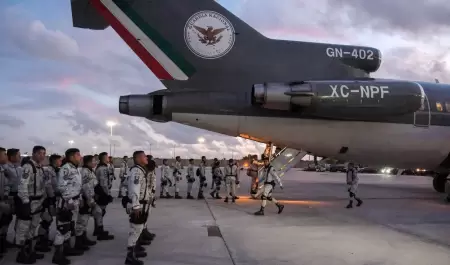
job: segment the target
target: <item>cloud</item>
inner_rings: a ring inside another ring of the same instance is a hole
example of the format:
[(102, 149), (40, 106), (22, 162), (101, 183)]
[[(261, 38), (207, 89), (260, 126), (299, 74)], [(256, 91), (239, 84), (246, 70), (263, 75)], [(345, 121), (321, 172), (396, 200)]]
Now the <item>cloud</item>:
[(0, 114), (0, 126), (9, 126), (9, 127), (17, 129), (25, 125), (25, 122), (22, 120), (16, 117), (5, 114)]

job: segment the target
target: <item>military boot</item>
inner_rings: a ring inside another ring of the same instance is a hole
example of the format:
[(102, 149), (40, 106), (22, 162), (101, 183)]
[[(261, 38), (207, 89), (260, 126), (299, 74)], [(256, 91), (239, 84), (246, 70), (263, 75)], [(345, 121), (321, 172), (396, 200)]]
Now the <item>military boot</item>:
[(40, 260), (44, 258), (44, 254), (40, 253), (37, 253), (35, 248), (36, 244), (36, 240), (32, 240), (30, 244), (31, 254), (34, 257), (38, 260)]
[(194, 199), (194, 198), (188, 191), (186, 199)]
[(97, 235), (97, 239), (98, 241), (109, 240), (113, 240), (114, 238), (114, 236), (109, 234), (109, 232), (105, 231), (103, 226), (100, 226), (96, 229), (98, 229)]
[(38, 237), (38, 239), (36, 243), (35, 250), (41, 252), (49, 252), (51, 251), (51, 247), (50, 247), (48, 238), (44, 235), (42, 235)]
[(264, 207), (261, 207), (260, 210), (254, 213), (255, 216), (264, 216)]
[(283, 205), (279, 203), (276, 204), (276, 205), (278, 208), (278, 214), (281, 214), (284, 208), (284, 205)]
[(70, 244), (70, 239), (65, 241), (64, 240), (63, 248), (63, 252), (65, 256), (80, 256), (84, 254), (84, 251), (82, 250), (77, 249), (73, 248)]
[(58, 245), (60, 246), (55, 246), (55, 251), (53, 256), (52, 261), (53, 264), (62, 265), (68, 265), (72, 262), (64, 255), (63, 249), (63, 245)]
[(361, 199), (357, 198), (356, 197), (357, 203), (357, 205), (355, 206), (360, 207), (363, 203), (363, 201)]
[(156, 236), (155, 234), (150, 232), (147, 228), (144, 228), (142, 234), (142, 235), (144, 239), (152, 241)]
[(1, 235), (0, 238), (0, 255), (4, 254), (5, 252), (6, 254), (6, 235)]
[(228, 203), (229, 199), (228, 201), (228, 196), (227, 196), (224, 201), (226, 203)]
[(172, 194), (171, 196), (170, 193), (167, 192), (165, 197), (169, 199), (173, 198)]
[(346, 209), (353, 208), (353, 202), (354, 201), (350, 200), (348, 205), (345, 207), (348, 208)]
[(214, 200), (215, 197), (215, 191), (213, 191), (209, 193)]
[(176, 192), (175, 195), (175, 199), (183, 199), (183, 197), (178, 194), (180, 193)]
[(203, 196), (203, 192), (199, 192), (198, 195), (197, 199), (202, 200), (200, 199), (205, 199), (204, 194)]
[(83, 252), (88, 250), (90, 249), (89, 246), (85, 245), (83, 241), (83, 237), (81, 236), (76, 236), (75, 245), (74, 244), (74, 249), (78, 250), (83, 251)]
[(166, 198), (166, 197), (163, 192), (162, 190), (160, 193), (160, 196), (158, 197), (162, 198)]
[(234, 199), (237, 200), (241, 197), (235, 196), (234, 195)]
[(138, 241), (137, 241), (139, 245), (144, 245), (142, 246), (150, 245), (151, 243), (151, 241), (145, 238), (144, 237), (142, 233), (141, 234), (138, 239)]
[(31, 241), (27, 240), (24, 245), (20, 246), (20, 251), (17, 253), (16, 262), (22, 264), (32, 264), (36, 263), (36, 257), (33, 255), (32, 254)]
[(235, 203), (236, 201), (235, 197), (232, 197), (232, 203)]
[(147, 257), (146, 249), (143, 246), (138, 243), (137, 243), (134, 250), (136, 257), (140, 258)]
[(88, 246), (92, 246), (96, 245), (97, 242), (93, 240), (90, 240), (87, 236), (86, 230), (82, 235), (83, 240), (83, 244)]
[(135, 252), (134, 247), (128, 247), (127, 250), (127, 254), (125, 262), (126, 265), (143, 265), (144, 263), (143, 261), (139, 260), (136, 256)]

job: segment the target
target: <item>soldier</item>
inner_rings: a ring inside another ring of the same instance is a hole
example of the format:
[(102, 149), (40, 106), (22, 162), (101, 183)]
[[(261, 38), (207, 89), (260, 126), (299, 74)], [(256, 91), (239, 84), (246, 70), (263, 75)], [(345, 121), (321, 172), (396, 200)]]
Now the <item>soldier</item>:
[[(97, 240), (110, 240), (114, 239), (114, 236), (109, 234), (109, 232), (104, 230), (103, 223), (103, 219), (106, 213), (106, 206), (114, 200), (110, 194), (110, 170), (108, 164), (108, 155), (105, 151), (99, 154), (99, 161), (100, 161), (95, 170), (95, 174), (98, 182), (94, 189), (96, 196), (96, 203), (101, 209), (102, 213), (101, 217), (95, 218), (94, 217), (95, 225), (93, 236), (97, 236)], [(93, 210), (96, 211), (96, 209)]]
[(219, 196), (222, 179), (224, 178), (223, 173), (220, 167), (220, 162), (218, 161), (217, 160), (213, 166), (213, 179), (215, 183), (215, 190), (213, 190), (210, 194), (213, 198), (218, 199), (222, 199), (222, 197), (220, 195)]
[(251, 179), (251, 192), (250, 192), (252, 197), (256, 195), (258, 190), (258, 169), (257, 159), (256, 161), (257, 156), (255, 155), (253, 156), (252, 156), (250, 161), (248, 171), (247, 169), (247, 174)]
[(194, 198), (191, 194), (194, 182), (195, 182), (195, 174), (194, 165), (194, 161), (193, 159), (189, 159), (189, 165), (188, 165), (186, 178), (187, 182), (187, 199), (194, 199)]
[(51, 251), (49, 239), (49, 233), (50, 227), (53, 221), (53, 217), (56, 216), (56, 198), (61, 196), (58, 191), (57, 180), (57, 174), (62, 164), (62, 157), (58, 155), (54, 154), (49, 157), (49, 165), (45, 171), (44, 169), (45, 177), (45, 181), (47, 197), (44, 201), (43, 211), (41, 214), (41, 221), (40, 226), (38, 232), (38, 240), (36, 246), (36, 250), (42, 252), (49, 252)]
[(97, 207), (97, 211), (93, 211), (96, 205), (94, 197), (95, 197), (94, 187), (97, 185), (97, 180), (94, 171), (95, 164), (93, 155), (88, 155), (83, 157), (83, 166), (81, 170), (82, 184), (81, 194), (82, 200), (79, 209), (79, 214), (76, 225), (76, 235), (75, 248), (83, 250), (89, 250), (89, 247), (96, 245), (96, 241), (92, 241), (88, 239), (87, 234), (87, 227), (89, 220), (91, 214), (98, 217), (102, 212)]
[(161, 167), (161, 181), (160, 198), (174, 198), (172, 197), (174, 196), (170, 195), (168, 187), (172, 187), (173, 183), (171, 178), (170, 175), (170, 168), (168, 165), (168, 161), (167, 159), (163, 159), (163, 164)]
[(199, 184), (198, 199), (204, 199), (203, 190), (207, 185), (206, 180), (206, 157), (202, 155), (201, 160), (198, 170), (197, 168), (197, 173), (199, 174), (195, 174), (199, 177)]
[(44, 258), (44, 255), (36, 252), (34, 248), (35, 244), (34, 243), (36, 235), (36, 232), (40, 223), (40, 214), (41, 214), (46, 193), (45, 186), (45, 177), (43, 168), (41, 164), (44, 161), (46, 153), (46, 149), (41, 146), (34, 146), (32, 153), (32, 158), (23, 165), (23, 173), (18, 185), (18, 195), (15, 201), (17, 220), (18, 218), (15, 241), (20, 248), (20, 250), (17, 255), (16, 262), (24, 264), (32, 264), (36, 262), (36, 259), (40, 259)]
[(218, 160), (219, 159), (215, 158), (214, 157), (213, 162), (211, 165), (211, 177), (212, 175), (211, 190), (214, 191), (215, 191), (215, 181), (216, 183), (215, 179), (214, 170), (216, 163)]
[(145, 257), (148, 255), (141, 249), (138, 250), (138, 240), (142, 232), (146, 218), (147, 210), (150, 203), (150, 194), (151, 192), (148, 188), (148, 184), (147, 173), (145, 168), (148, 160), (143, 151), (135, 151), (133, 154), (134, 165), (130, 170), (130, 174), (128, 180), (128, 195), (130, 203), (127, 206), (127, 212), (130, 217), (130, 230), (128, 239), (127, 254), (125, 264), (130, 265), (143, 265), (143, 262), (137, 258), (141, 257)]
[(153, 207), (148, 207), (146, 213), (147, 211), (147, 214), (145, 220), (144, 227), (140, 236), (138, 242), (141, 245), (150, 245), (152, 240), (154, 239), (156, 235), (147, 230), (147, 224), (148, 218), (149, 216), (152, 208), (155, 207), (155, 203), (156, 197), (155, 198), (156, 180), (156, 175), (155, 171), (156, 169), (156, 165), (155, 161), (151, 160), (148, 160), (148, 163), (146, 168), (147, 174), (147, 180), (148, 188), (150, 191), (150, 205)]
[(359, 178), (357, 174), (357, 170), (354, 166), (354, 162), (353, 164), (352, 162), (348, 164), (347, 177), (347, 181), (349, 197), (349, 204), (345, 207), (348, 208), (352, 208), (353, 206), (353, 200), (354, 198), (357, 202), (357, 207), (361, 206), (363, 202), (360, 198), (356, 197), (359, 180)]
[(235, 202), (236, 196), (236, 185), (239, 184), (238, 173), (238, 168), (233, 159), (229, 159), (229, 163), (225, 167), (225, 181), (227, 190), (226, 197), (224, 201), (224, 202), (228, 203), (228, 197), (231, 196), (233, 204)]
[(0, 261), (3, 257), (3, 255), (6, 251), (7, 244), (6, 239), (8, 228), (12, 218), (12, 207), (10, 197), (10, 186), (6, 177), (5, 172), (4, 165), (5, 167), (7, 161), (7, 157), (6, 150), (0, 146)]
[(173, 166), (174, 185), (175, 189), (175, 199), (182, 199), (182, 198), (179, 194), (179, 184), (182, 179), (181, 172), (182, 169), (181, 160), (180, 156), (176, 156), (176, 161)]
[(127, 175), (129, 169), (128, 166), (128, 157), (126, 156), (124, 156), (121, 164), (119, 176), (120, 180), (119, 193), (118, 198), (122, 198), (123, 197), (124, 183), (126, 179), (126, 175)]
[(263, 194), (262, 192), (261, 198), (262, 202), (260, 210), (254, 213), (254, 215), (264, 215), (264, 210), (268, 200), (272, 202), (277, 206), (279, 215), (284, 209), (284, 205), (280, 204), (276, 199), (272, 197), (272, 193), (276, 183), (277, 182), (282, 190), (283, 188), (280, 177), (276, 173), (274, 168), (270, 164), (269, 158), (264, 158), (264, 165), (265, 165), (261, 174), (263, 174), (262, 181), (264, 181)]
[(70, 243), (71, 237), (75, 235), (76, 224), (74, 223), (78, 220), (79, 211), (80, 197), (82, 182), (81, 176), (78, 167), (81, 161), (80, 151), (75, 148), (70, 148), (65, 153), (66, 162), (60, 169), (57, 175), (57, 185), (60, 195), (57, 199), (56, 210), (57, 215), (56, 220), (57, 229), (54, 241), (55, 251), (52, 259), (52, 263), (60, 265), (66, 265), (71, 263), (67, 256), (78, 256), (83, 254), (83, 250), (77, 248), (73, 248)]
[[(18, 183), (22, 176), (22, 167), (20, 163), (21, 159), (20, 150), (12, 148), (14, 149), (8, 149), (6, 153), (8, 158), (8, 163), (4, 165), (5, 175), (8, 180), (10, 188), (10, 199), (11, 197), (10, 205), (12, 208), (12, 214), (15, 214), (14, 199), (15, 197), (17, 200), (18, 188)], [(6, 242), (6, 246), (9, 247), (14, 246), (14, 240), (13, 243)], [(14, 225), (14, 230), (16, 229), (16, 225)], [(17, 217), (15, 222), (17, 225)], [(11, 220), (12, 222), (12, 217)], [(9, 227), (10, 223), (8, 226)]]
[(114, 179), (115, 181), (116, 179), (114, 171), (115, 169), (113, 162), (113, 159), (110, 155), (108, 158), (107, 166), (108, 165), (109, 178), (108, 189), (111, 190)]

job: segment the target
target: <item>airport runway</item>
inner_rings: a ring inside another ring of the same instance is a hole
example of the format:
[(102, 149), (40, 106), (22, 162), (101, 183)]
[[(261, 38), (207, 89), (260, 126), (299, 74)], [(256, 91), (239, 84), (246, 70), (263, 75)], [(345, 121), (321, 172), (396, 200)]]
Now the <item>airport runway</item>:
[[(360, 208), (346, 209), (347, 197), (344, 173), (325, 173), (305, 172), (293, 169), (284, 178), (284, 191), (277, 188), (274, 197), (284, 200), (287, 207), (281, 215), (276, 214), (276, 208), (270, 204), (266, 209), (266, 216), (260, 217), (253, 216), (253, 212), (259, 209), (260, 202), (244, 198), (248, 188), (248, 178), (242, 170), (241, 199), (235, 204), (227, 204), (209, 198), (205, 200), (159, 200), (149, 219), (149, 229), (158, 235), (153, 244), (147, 247), (149, 256), (145, 258), (146, 264), (171, 265), (185, 264), (206, 265), (300, 265), (348, 265), (398, 265), (446, 265), (450, 264), (450, 206), (445, 203), (441, 194), (435, 193), (431, 186), (431, 178), (414, 176), (361, 175), (359, 194), (365, 203)], [(111, 265), (124, 264), (128, 228), (127, 217), (118, 200), (109, 206), (105, 222), (106, 228), (115, 234), (116, 240), (99, 243), (83, 256), (71, 258), (73, 264), (106, 264)], [(10, 253), (0, 264), (14, 264), (15, 254)], [(52, 254), (48, 253), (45, 259), (36, 264), (50, 264)]]

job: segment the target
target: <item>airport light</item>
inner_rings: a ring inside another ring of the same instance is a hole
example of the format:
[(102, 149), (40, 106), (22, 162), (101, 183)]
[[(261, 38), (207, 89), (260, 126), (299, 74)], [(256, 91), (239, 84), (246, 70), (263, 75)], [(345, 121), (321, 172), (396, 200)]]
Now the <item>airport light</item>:
[(113, 127), (117, 125), (117, 123), (113, 121), (107, 121), (106, 124), (109, 128), (110, 126), (110, 136), (113, 136)]
[[(113, 128), (116, 124), (117, 126), (117, 123), (113, 121), (108, 121), (107, 120), (106, 125), (110, 127), (110, 136), (112, 137), (113, 135)], [(110, 150), (109, 155), (111, 155), (112, 143), (112, 138), (110, 140)]]
[(204, 143), (205, 142), (205, 138), (201, 137), (200, 137), (196, 140), (200, 143)]

